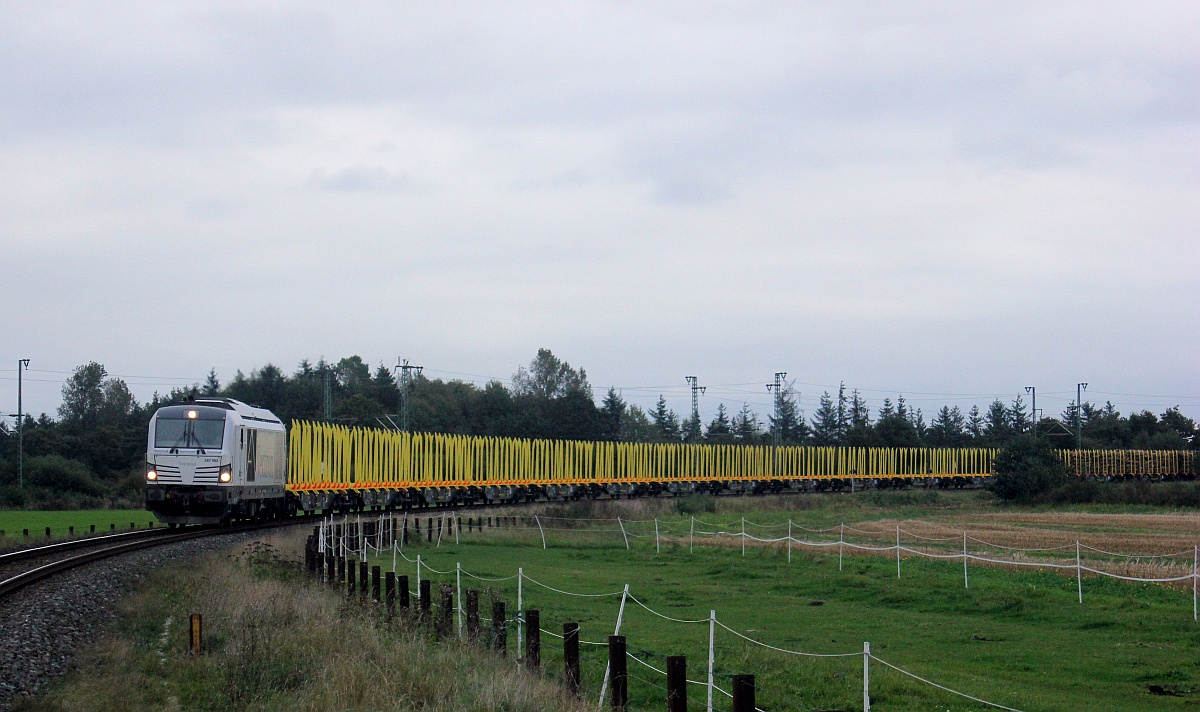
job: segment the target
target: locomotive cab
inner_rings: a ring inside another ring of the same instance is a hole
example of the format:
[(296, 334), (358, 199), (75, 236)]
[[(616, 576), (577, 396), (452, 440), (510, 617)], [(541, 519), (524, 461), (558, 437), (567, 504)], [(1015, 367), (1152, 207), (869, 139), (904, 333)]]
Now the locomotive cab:
[(147, 446), (146, 479), (146, 507), (162, 521), (171, 525), (227, 523), (232, 520), (274, 517), (294, 511), (294, 505), (285, 489), (287, 461), (285, 426), (272, 412), (230, 399), (202, 399), (192, 402), (160, 408), (150, 421)]

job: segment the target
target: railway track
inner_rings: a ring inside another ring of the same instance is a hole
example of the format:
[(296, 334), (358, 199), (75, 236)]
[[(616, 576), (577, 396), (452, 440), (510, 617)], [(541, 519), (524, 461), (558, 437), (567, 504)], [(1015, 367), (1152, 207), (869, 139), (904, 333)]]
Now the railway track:
[(70, 541), (34, 547), (0, 555), (0, 600), (35, 583), (86, 564), (146, 549), (215, 536), (243, 533), (304, 523), (316, 517), (298, 517), (276, 522), (248, 524), (230, 527), (207, 527), (175, 532), (163, 529), (119, 534)]

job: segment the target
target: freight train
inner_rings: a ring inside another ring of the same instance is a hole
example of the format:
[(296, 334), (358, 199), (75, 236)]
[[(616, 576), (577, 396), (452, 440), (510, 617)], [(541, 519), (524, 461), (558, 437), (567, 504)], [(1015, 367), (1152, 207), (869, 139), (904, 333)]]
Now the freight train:
[[(984, 448), (873, 448), (560, 441), (404, 432), (297, 421), (287, 428), (272, 412), (229, 399), (214, 398), (161, 408), (150, 421), (147, 455), (147, 508), (168, 524), (206, 524), (287, 516), (295, 513), (560, 500), (690, 494), (747, 494), (919, 486), (943, 488), (979, 485), (990, 475), (997, 450)], [(1195, 478), (1195, 452), (1087, 450), (1059, 452), (1070, 472), (1087, 477), (1163, 479)]]

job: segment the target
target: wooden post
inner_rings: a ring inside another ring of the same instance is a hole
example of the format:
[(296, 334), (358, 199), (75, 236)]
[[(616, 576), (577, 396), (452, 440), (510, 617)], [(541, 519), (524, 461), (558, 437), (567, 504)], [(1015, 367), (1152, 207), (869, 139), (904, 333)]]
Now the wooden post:
[(376, 605), (380, 603), (380, 590), (381, 568), (380, 566), (373, 566), (371, 570), (371, 581), (372, 599)]
[(428, 516), (427, 521), (427, 527), (428, 543), (432, 543), (433, 539), (433, 518)]
[(353, 598), (357, 592), (356, 573), (356, 569), (352, 564), (347, 567), (346, 574), (347, 593), (348, 597)]
[(504, 601), (494, 599), (492, 609), (492, 647), (498, 651), (501, 656), (505, 656), (506, 652), (507, 632), (507, 626)]
[(396, 577), (395, 572), (389, 571), (385, 573), (385, 609), (389, 618), (393, 617), (395, 613), (396, 593)]
[(466, 593), (466, 617), (467, 635), (469, 642), (476, 643), (480, 635), (480, 622), (478, 606), (479, 598), (479, 594), (478, 590), (469, 589)]
[(73, 537), (75, 533), (75, 529), (74, 526), (69, 526), (69, 536)]
[(346, 561), (345, 557), (339, 555), (337, 558), (337, 563), (338, 573), (337, 580), (340, 582), (345, 580), (346, 576)]
[(621, 635), (610, 635), (608, 648), (609, 656), (609, 675), (611, 694), (611, 709), (623, 712), (627, 709), (628, 699), (627, 654), (626, 637)]
[(755, 680), (754, 675), (746, 674), (740, 674), (732, 676), (733, 712), (755, 712)]
[(441, 584), (440, 589), (441, 609), (437, 629), (439, 637), (445, 638), (449, 637), (452, 626), (454, 607), (454, 596), (453, 587), (448, 584)]
[(362, 561), (359, 566), (360, 600), (364, 602), (367, 599), (369, 572), (368, 562)]
[(431, 609), (431, 582), (427, 579), (422, 579), (419, 585), (419, 612), (422, 622), (429, 620)]
[(399, 601), (399, 605), (403, 613), (407, 613), (410, 606), (410, 601), (409, 578), (406, 574), (397, 577), (397, 593)]
[(667, 684), (667, 712), (687, 712), (686, 656), (668, 656), (666, 660)]
[(540, 612), (538, 608), (525, 611), (525, 631), (526, 649), (525, 662), (527, 669), (536, 673), (540, 667)]
[(190, 624), (189, 631), (189, 650), (192, 657), (200, 657), (203, 645), (202, 638), (202, 615), (198, 613), (191, 613), (189, 619)]
[(569, 690), (575, 694), (579, 693), (581, 686), (581, 673), (579, 653), (579, 625), (574, 622), (565, 622), (563, 627), (564, 663), (565, 678)]

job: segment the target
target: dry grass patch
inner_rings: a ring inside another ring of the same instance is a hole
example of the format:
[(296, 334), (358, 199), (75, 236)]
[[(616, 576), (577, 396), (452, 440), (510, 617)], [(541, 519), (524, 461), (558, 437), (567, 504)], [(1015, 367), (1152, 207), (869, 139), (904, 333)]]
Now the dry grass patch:
[[(119, 604), (119, 625), (101, 643), (82, 653), (77, 671), (43, 698), (22, 703), (22, 710), (317, 710), (424, 710), (505, 711), (582, 710), (584, 706), (551, 681), (521, 672), (510, 659), (454, 642), (434, 643), (422, 632), (403, 624), (388, 625), (379, 611), (350, 602), (304, 578), (294, 561), (301, 542), (300, 534), (271, 536), (222, 556), (208, 557), (185, 571), (158, 572), (142, 590)], [(197, 660), (188, 657), (186, 621), (190, 611), (204, 614), (206, 654)]]

